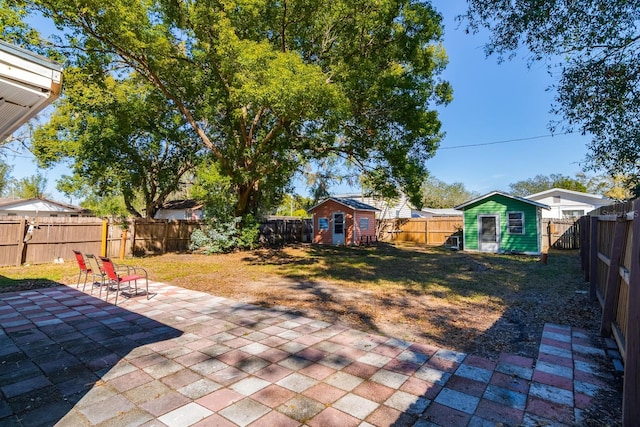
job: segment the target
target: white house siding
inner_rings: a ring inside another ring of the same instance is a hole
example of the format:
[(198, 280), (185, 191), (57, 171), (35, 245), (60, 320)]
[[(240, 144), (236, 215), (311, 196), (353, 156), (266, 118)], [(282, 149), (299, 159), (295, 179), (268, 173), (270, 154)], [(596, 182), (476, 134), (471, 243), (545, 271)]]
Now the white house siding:
[(203, 219), (203, 213), (201, 209), (192, 210), (179, 210), (159, 209), (155, 216), (155, 219), (178, 220), (182, 220)]
[(44, 200), (30, 200), (24, 201), (18, 200), (14, 203), (4, 203), (0, 208), (0, 216), (36, 217), (64, 217), (79, 216), (83, 213), (81, 208), (76, 209)]
[(565, 199), (561, 195), (559, 203), (554, 197), (547, 197), (536, 200), (551, 207), (550, 211), (542, 210), (542, 218), (556, 219), (560, 219), (564, 218), (563, 211), (581, 211), (585, 214), (597, 208), (592, 204), (582, 203), (578, 201)]
[(553, 189), (531, 195), (526, 198), (549, 206), (552, 210), (542, 210), (542, 219), (559, 219), (568, 218), (564, 213), (574, 212), (574, 218), (588, 213), (593, 210), (603, 206), (611, 205), (614, 201), (596, 195), (560, 189)]
[(406, 197), (403, 194), (394, 204), (388, 204), (384, 201), (370, 196), (364, 196), (357, 194), (341, 194), (334, 197), (353, 199), (379, 209), (376, 213), (376, 218), (381, 220), (388, 219), (403, 218), (401, 219), (411, 218), (413, 209)]

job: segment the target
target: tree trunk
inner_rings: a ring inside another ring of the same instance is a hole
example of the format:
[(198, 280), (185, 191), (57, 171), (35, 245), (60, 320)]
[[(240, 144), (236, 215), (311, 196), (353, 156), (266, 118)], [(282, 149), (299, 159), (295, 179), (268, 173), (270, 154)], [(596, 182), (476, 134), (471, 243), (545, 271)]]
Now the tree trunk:
[(244, 216), (248, 214), (255, 214), (255, 197), (257, 193), (259, 186), (258, 182), (254, 182), (254, 183), (242, 185), (238, 185), (237, 190), (237, 203), (234, 212), (234, 216)]

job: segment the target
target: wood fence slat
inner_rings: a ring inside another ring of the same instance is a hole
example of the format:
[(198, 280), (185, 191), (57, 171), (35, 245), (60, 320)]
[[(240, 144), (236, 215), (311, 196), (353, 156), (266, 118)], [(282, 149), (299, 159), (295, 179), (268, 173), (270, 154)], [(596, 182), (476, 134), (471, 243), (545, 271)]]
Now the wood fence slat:
[(590, 251), (590, 291), (589, 293), (591, 301), (596, 299), (597, 280), (598, 253), (599, 251), (598, 244), (598, 217), (592, 215), (590, 225), (590, 241), (589, 245)]
[(18, 241), (18, 248), (16, 258), (16, 266), (20, 266), (23, 262), (25, 241), (24, 241), (26, 234), (26, 220), (24, 217), (20, 222), (20, 227), (18, 230), (17, 243)]
[(628, 313), (626, 341), (626, 354), (623, 393), (623, 426), (634, 426), (640, 419), (640, 381), (638, 381), (640, 374), (640, 254), (640, 213), (640, 199), (636, 199), (633, 205), (635, 216), (632, 227), (634, 239), (631, 248), (631, 260), (627, 315)]
[(619, 218), (616, 223), (611, 254), (609, 258), (609, 267), (603, 306), (602, 313), (600, 332), (602, 336), (608, 336), (612, 333), (611, 325), (615, 317), (616, 304), (617, 300), (620, 281), (620, 263), (623, 249), (626, 227), (626, 218)]

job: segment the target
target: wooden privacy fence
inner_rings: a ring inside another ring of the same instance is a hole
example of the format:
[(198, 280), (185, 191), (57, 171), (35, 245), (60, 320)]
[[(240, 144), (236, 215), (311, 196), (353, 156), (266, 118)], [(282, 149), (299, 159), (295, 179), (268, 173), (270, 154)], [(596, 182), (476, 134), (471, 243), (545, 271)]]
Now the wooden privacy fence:
[(104, 221), (99, 218), (83, 217), (51, 217), (30, 219), (10, 217), (0, 217), (0, 266), (49, 263), (73, 258), (72, 249), (95, 254), (107, 254), (111, 256), (119, 255), (119, 241), (120, 235), (119, 228), (115, 227), (108, 229)]
[(628, 426), (636, 425), (640, 417), (640, 198), (633, 202), (601, 208), (580, 219), (580, 250), (582, 265), (586, 280), (590, 281), (590, 296), (600, 302), (602, 309), (600, 332), (603, 337), (613, 336), (618, 346), (624, 362), (623, 419), (623, 425)]
[[(142, 219), (131, 220), (123, 226), (100, 218), (90, 217), (46, 217), (31, 219), (10, 216), (0, 218), (0, 266), (31, 264), (40, 264), (73, 259), (72, 250), (114, 257), (129, 255), (139, 256), (172, 252), (184, 252), (189, 250), (191, 234), (204, 225), (203, 221), (190, 220)], [(312, 234), (312, 224), (310, 219), (274, 219), (260, 224), (260, 243), (274, 245), (297, 242), (311, 242)]]
[(378, 222), (378, 239), (383, 241), (406, 242), (412, 242), (416, 243), (436, 246), (445, 244), (451, 237), (462, 230), (463, 224), (463, 220), (462, 216), (454, 216), (450, 217), (417, 218), (385, 220)]
[[(461, 242), (462, 236), (463, 220), (461, 216), (446, 217), (420, 218), (383, 220), (378, 222), (378, 239), (383, 241), (410, 242), (435, 246), (452, 243), (452, 238), (458, 237)], [(559, 249), (578, 249), (580, 245), (580, 225), (578, 221), (553, 219), (542, 219), (542, 239), (543, 253), (550, 248)]]
[(260, 242), (264, 244), (273, 245), (281, 245), (289, 243), (311, 243), (313, 235), (313, 219), (285, 218), (276, 218), (270, 219), (260, 224)]
[(542, 219), (542, 248), (543, 252), (547, 252), (549, 248), (558, 249), (580, 249), (580, 222), (572, 219)]

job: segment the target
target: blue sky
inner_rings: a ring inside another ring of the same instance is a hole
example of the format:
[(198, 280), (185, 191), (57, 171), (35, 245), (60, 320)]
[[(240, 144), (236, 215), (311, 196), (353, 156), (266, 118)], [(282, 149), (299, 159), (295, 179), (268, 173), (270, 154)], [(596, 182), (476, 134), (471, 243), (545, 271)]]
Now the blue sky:
[[(447, 183), (462, 182), (467, 189), (481, 194), (496, 190), (508, 191), (510, 183), (534, 177), (539, 174), (548, 175), (554, 173), (572, 176), (581, 171), (580, 163), (584, 158), (589, 137), (578, 134), (560, 135), (514, 142), (452, 149), (456, 146), (492, 143), (501, 141), (536, 137), (550, 134), (548, 123), (555, 118), (550, 112), (555, 92), (546, 90), (554, 83), (554, 77), (549, 75), (544, 64), (537, 63), (528, 69), (525, 54), (500, 64), (492, 57), (486, 59), (482, 46), (487, 39), (486, 34), (474, 35), (465, 34), (464, 27), (459, 27), (454, 17), (465, 10), (465, 2), (461, 0), (434, 0), (433, 4), (443, 14), (445, 29), (444, 45), (449, 57), (449, 65), (442, 76), (453, 85), (454, 99), (449, 105), (438, 109), (445, 136), (434, 158), (426, 162), (431, 175)], [(33, 159), (9, 155), (8, 162), (14, 165), (12, 176), (19, 178), (35, 174), (37, 169)], [(47, 192), (56, 199), (65, 201), (64, 196), (55, 190), (55, 180), (67, 170), (63, 165), (49, 171), (40, 171), (48, 177)], [(331, 189), (336, 192), (353, 191), (343, 186), (336, 186)], [(304, 192), (303, 188), (297, 187), (299, 192)]]
[(481, 193), (497, 190), (509, 190), (510, 183), (534, 177), (539, 174), (547, 175), (555, 173), (572, 176), (581, 171), (580, 163), (584, 158), (589, 137), (578, 134), (558, 135), (551, 137), (499, 144), (454, 149), (450, 147), (534, 137), (551, 134), (547, 126), (555, 117), (550, 112), (555, 92), (546, 90), (554, 83), (554, 77), (549, 75), (545, 64), (537, 63), (527, 68), (525, 53), (513, 59), (499, 64), (494, 56), (486, 59), (482, 44), (488, 39), (486, 34), (473, 35), (465, 34), (464, 28), (455, 21), (455, 16), (465, 11), (465, 2), (458, 0), (434, 0), (434, 5), (443, 14), (445, 28), (444, 45), (449, 57), (449, 65), (442, 76), (453, 85), (454, 99), (448, 106), (438, 109), (446, 136), (434, 158), (428, 161), (427, 165), (432, 175), (446, 183), (461, 182), (470, 190)]

